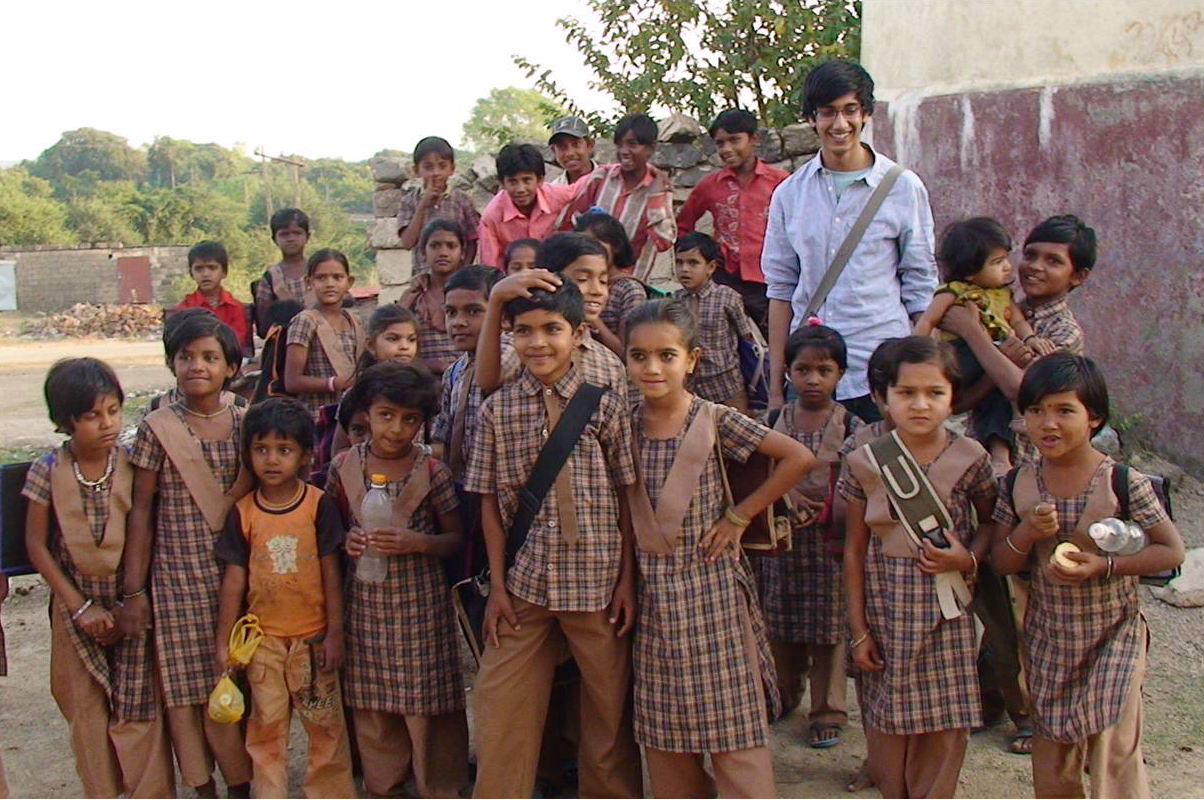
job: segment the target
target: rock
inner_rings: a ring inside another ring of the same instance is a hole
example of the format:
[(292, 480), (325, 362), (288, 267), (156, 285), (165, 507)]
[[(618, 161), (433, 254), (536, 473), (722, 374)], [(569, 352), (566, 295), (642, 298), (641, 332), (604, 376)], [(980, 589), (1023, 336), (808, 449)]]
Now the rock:
[(1092, 438), (1092, 445), (1096, 448), (1109, 455), (1115, 459), (1119, 459), (1121, 455), (1121, 441), (1118, 433), (1111, 425), (1106, 425)]
[(693, 143), (705, 133), (698, 120), (681, 113), (673, 113), (658, 125), (658, 141), (664, 143)]
[(682, 171), (674, 177), (674, 185), (687, 188), (692, 188), (698, 184), (706, 175), (717, 169), (706, 161), (696, 166)]
[(608, 138), (600, 138), (595, 142), (594, 162), (599, 165), (615, 163), (617, 161), (616, 148), (612, 140)]
[(782, 137), (776, 130), (762, 128), (760, 131), (761, 137), (757, 149), (758, 156), (764, 161), (770, 163), (776, 162), (782, 160)]
[(691, 192), (690, 188), (679, 186), (676, 186), (672, 189), (673, 201), (675, 208), (679, 207), (685, 203)]
[(43, 339), (55, 339), (63, 337), (97, 337), (130, 339), (158, 337), (162, 332), (163, 310), (158, 306), (139, 304), (118, 305), (77, 303), (65, 312), (40, 316), (27, 322), (20, 328), (19, 336)]
[(716, 167), (720, 167), (724, 166), (723, 162), (719, 155), (716, 150), (716, 152), (710, 154), (707, 159), (707, 163), (711, 164), (711, 165)]
[(391, 187), (383, 190), (378, 189), (373, 195), (373, 213), (376, 218), (389, 217), (396, 217), (400, 211), (400, 207), (404, 191), (389, 184), (385, 184)]
[(791, 159), (792, 171), (796, 171), (801, 167), (812, 160), (815, 156), (813, 153), (808, 155), (796, 156)]
[(783, 170), (789, 173), (793, 171), (793, 163), (789, 160), (786, 160), (771, 164), (772, 167)]
[(1182, 608), (1193, 608), (1204, 607), (1204, 547), (1199, 547), (1188, 551), (1182, 567), (1181, 575), (1164, 587), (1151, 587), (1151, 593), (1157, 598), (1170, 605)]
[(401, 247), (396, 216), (378, 218), (368, 225), (368, 247), (379, 250), (397, 249)]
[(820, 149), (818, 137), (811, 125), (795, 123), (782, 128), (780, 133), (783, 155), (794, 156), (813, 154)]
[(471, 169), (476, 178), (476, 183), (490, 193), (496, 192), (500, 184), (497, 174), (495, 156), (484, 154), (474, 159), (471, 164)]
[(479, 185), (474, 185), (468, 193), (478, 211), (483, 211), (486, 206), (495, 196), (495, 192), (489, 192)]
[(561, 176), (565, 171), (553, 161), (548, 164), (545, 168), (545, 175), (544, 177), (545, 181), (551, 181)]
[(664, 169), (686, 169), (695, 166), (704, 160), (702, 152), (697, 146), (690, 144), (683, 144), (667, 143), (669, 144), (659, 144), (652, 157), (652, 162), (656, 167)]
[(555, 159), (554, 154), (551, 149), (546, 140), (538, 139), (525, 138), (516, 140), (515, 143), (522, 144), (529, 144), (535, 147), (540, 153), (546, 163), (555, 163)]
[[(412, 276), (412, 261), (410, 251), (399, 249), (383, 249), (376, 252), (376, 266), (379, 281), (382, 287), (382, 298), (384, 288), (408, 283)], [(393, 302), (381, 300), (380, 302)]]
[(396, 303), (408, 288), (408, 284), (398, 285), (382, 286), (377, 298), (377, 307), (389, 304)]
[(466, 192), (473, 186), (473, 177), (459, 173), (455, 173), (449, 177), (448, 184), (449, 190), (458, 190)]
[(411, 177), (410, 166), (402, 156), (374, 156), (369, 163), (374, 179), (379, 182), (401, 184)]
[(717, 153), (717, 147), (714, 141), (709, 134), (704, 133), (700, 138), (697, 144), (700, 148), (705, 156), (709, 157)]

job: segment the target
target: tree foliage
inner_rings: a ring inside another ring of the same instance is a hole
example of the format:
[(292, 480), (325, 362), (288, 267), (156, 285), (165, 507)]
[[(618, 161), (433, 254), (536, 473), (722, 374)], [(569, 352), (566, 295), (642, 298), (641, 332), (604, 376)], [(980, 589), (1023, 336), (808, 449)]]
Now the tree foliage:
[[(568, 16), (557, 21), (594, 75), (589, 86), (610, 96), (622, 112), (679, 111), (707, 121), (723, 108), (737, 106), (755, 109), (764, 124), (781, 125), (798, 122), (803, 80), (808, 70), (820, 61), (837, 56), (857, 58), (860, 50), (860, 0), (587, 0), (596, 20), (589, 24)], [(602, 128), (610, 119), (599, 111), (582, 108), (553, 78), (551, 71), (518, 55), (513, 61), (533, 79), (537, 89)]]
[(487, 96), (477, 100), (471, 112), (469, 120), (463, 126), (462, 136), (464, 145), (474, 152), (492, 151), (509, 142), (518, 139), (546, 139), (549, 123), (566, 113), (565, 107), (536, 90), (513, 87), (493, 88)]
[(66, 243), (74, 239), (67, 226), (67, 211), (64, 205), (53, 196), (53, 188), (49, 182), (31, 175), (22, 167), (15, 167), (0, 171), (0, 244), (26, 245), (31, 244), (57, 244)]
[(68, 176), (78, 179), (86, 176), (93, 180), (141, 180), (146, 174), (146, 155), (143, 151), (130, 147), (126, 139), (111, 133), (87, 127), (63, 133), (59, 141), (44, 151), (30, 166), (30, 173), (54, 183), (60, 183)]

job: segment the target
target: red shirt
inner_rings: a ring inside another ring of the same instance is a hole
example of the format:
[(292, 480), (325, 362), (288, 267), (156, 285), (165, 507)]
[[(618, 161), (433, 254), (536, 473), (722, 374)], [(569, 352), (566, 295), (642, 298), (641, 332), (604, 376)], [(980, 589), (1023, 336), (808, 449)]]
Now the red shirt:
[(728, 273), (737, 274), (746, 281), (765, 282), (760, 263), (771, 197), (777, 185), (790, 176), (788, 172), (771, 166), (757, 158), (752, 180), (742, 188), (733, 170), (726, 167), (704, 177), (695, 187), (678, 213), (677, 226), (680, 234), (692, 232), (698, 219), (709, 210), (714, 220), (713, 238), (720, 244)]
[(233, 328), (241, 345), (249, 344), (247, 321), (244, 305), (224, 288), (220, 290), (218, 302), (216, 306), (210, 304), (199, 289), (185, 296), (176, 308), (203, 307), (208, 308), (223, 322)]
[(524, 215), (515, 205), (505, 189), (500, 189), (481, 214), (477, 235), (479, 246), (478, 262), (501, 269), (505, 250), (511, 242), (524, 238), (544, 239), (552, 229), (564, 207), (572, 200), (575, 194), (575, 185), (559, 185), (541, 182), (537, 189), (535, 202), (528, 215)]

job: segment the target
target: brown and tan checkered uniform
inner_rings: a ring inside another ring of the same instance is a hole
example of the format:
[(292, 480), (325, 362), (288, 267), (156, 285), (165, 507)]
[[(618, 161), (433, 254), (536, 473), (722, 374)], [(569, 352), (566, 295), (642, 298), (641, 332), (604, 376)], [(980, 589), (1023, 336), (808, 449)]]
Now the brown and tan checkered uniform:
[[(432, 442), (440, 442), (445, 446), (444, 459), (450, 466), (452, 433), (457, 409), (464, 403), (464, 430), (461, 448), (464, 455), (463, 462), (466, 466), (474, 442), (482, 397), (481, 388), (473, 373), (471, 380), (463, 380), (467, 369), (474, 364), (474, 354), (462, 353), (455, 363), (443, 373), (441, 381), (440, 409), (433, 422), (430, 436)], [(521, 368), (517, 355), (511, 345), (503, 341), (501, 353), (501, 379), (503, 383), (513, 379)], [(462, 479), (462, 475), (452, 474), (454, 478)]]
[[(428, 210), (425, 218), (428, 223), (433, 219), (442, 218), (453, 220), (459, 224), (464, 234), (465, 242), (476, 241), (480, 217), (470, 196), (456, 188), (444, 193), (439, 202)], [(423, 191), (421, 185), (403, 191), (397, 223), (399, 233), (410, 225), (415, 216)], [(412, 250), (412, 271), (415, 276), (429, 273), (429, 268), (425, 262), (425, 253), (416, 245)]]
[[(776, 679), (765, 626), (758, 607), (753, 576), (746, 556), (705, 562), (699, 544), (712, 525), (722, 517), (727, 504), (718, 461), (713, 449), (695, 490), (672, 553), (665, 555), (640, 550), (639, 617), (633, 645), (635, 737), (639, 743), (661, 750), (680, 752), (724, 752), (758, 747), (767, 743), (766, 696), (777, 710), (778, 700)], [(694, 396), (682, 431), (672, 439), (650, 439), (643, 435), (640, 407), (634, 411), (633, 435), (639, 436), (640, 475), (654, 508), (687, 429), (707, 402)], [(718, 435), (725, 458), (742, 463), (760, 446), (769, 429), (734, 410), (723, 407), (718, 410)], [(761, 663), (751, 665), (745, 638), (745, 614), (752, 626)]]
[[(346, 630), (347, 656), (344, 671), (344, 697), (350, 707), (404, 715), (435, 716), (464, 708), (464, 695), (454, 611), (443, 565), (438, 558), (421, 554), (387, 556), (387, 577), (381, 584), (369, 584), (348, 576), (346, 590)], [(417, 455), (417, 468), (430, 469), (431, 491), (412, 515), (410, 529), (426, 535), (439, 535), (438, 515), (455, 511), (459, 505), (447, 466), (432, 459), (424, 446)], [(359, 525), (359, 508), (350, 509), (338, 470), (346, 458), (345, 452), (336, 458), (328, 474), (327, 489), (338, 501), (349, 526)], [(409, 479), (389, 482), (385, 489), (396, 502)], [(355, 445), (361, 464), (367, 464), (367, 444)], [(363, 476), (365, 490), (371, 486), (367, 475)]]
[[(88, 673), (103, 688), (110, 699), (114, 715), (121, 720), (142, 721), (154, 719), (157, 715), (149, 633), (138, 639), (127, 638), (105, 648), (80, 629), (71, 619), (71, 610), (55, 595), (51, 601), (50, 612), (57, 616)], [(119, 604), (122, 588), (120, 567), (112, 576), (86, 575), (76, 567), (60, 533), (53, 508), (51, 472), (57, 461), (57, 449), (44, 454), (31, 464), (22, 494), (30, 500), (50, 507), (50, 551), (55, 560), (81, 593), (99, 606), (112, 610)], [(103, 540), (109, 513), (112, 479), (95, 491), (79, 484), (83, 508), (96, 545)]]
[[(277, 281), (268, 268), (256, 284), (254, 301), (256, 306), (265, 308), (277, 300), (289, 299), (304, 303), (306, 291), (304, 273), (296, 278), (292, 278), (285, 274), (281, 273), (282, 281)], [(283, 286), (277, 285), (282, 282)]]
[[(1025, 301), (1020, 304), (1023, 313), (1032, 326), (1035, 335), (1051, 340), (1060, 350), (1082, 356), (1085, 346), (1083, 332), (1065, 298), (1033, 308)], [(1020, 411), (1014, 416), (1013, 425), (1014, 434), (1011, 453), (1012, 463), (1016, 465), (1028, 464), (1035, 465), (1040, 459), (1040, 452), (1028, 436), (1023, 421), (1023, 415)]]
[[(832, 557), (818, 524), (796, 525), (792, 527), (791, 549), (778, 556), (752, 558), (752, 563), (756, 574), (764, 616), (772, 639), (785, 642), (829, 645), (838, 643), (847, 636), (842, 564)], [(796, 426), (796, 402), (782, 410), (782, 426), (787, 434), (803, 444), (814, 454), (818, 454), (827, 424), (837, 424), (852, 435), (863, 423), (838, 403), (833, 403), (828, 419), (823, 426), (813, 431), (804, 431)], [(828, 476), (831, 464), (818, 460), (812, 469)]]
[(611, 279), (608, 289), (608, 297), (600, 316), (601, 320), (611, 332), (618, 336), (622, 336), (622, 323), (628, 313), (647, 300), (647, 293), (643, 284), (633, 277), (619, 276)]
[[(145, 420), (139, 425), (131, 454), (132, 465), (158, 473), (154, 541), (151, 565), (150, 588), (154, 618), (154, 644), (167, 707), (205, 704), (219, 676), (216, 671), (214, 653), (217, 610), (222, 568), (213, 551), (219, 534), (212, 531), (180, 475)], [(206, 462), (224, 492), (230, 490), (238, 476), (244, 409), (230, 406), (234, 431), (229, 438), (211, 442), (195, 436)], [(188, 417), (177, 403), (168, 407), (188, 426)]]
[[(1045, 570), (1035, 562), (1024, 624), (1026, 670), (1035, 726), (1039, 735), (1057, 742), (1076, 743), (1117, 723), (1128, 699), (1129, 685), (1141, 653), (1146, 646), (1145, 626), (1140, 610), (1138, 577), (1117, 575), (1109, 579), (1098, 578), (1075, 585), (1061, 583), (1047, 575)], [(1082, 493), (1070, 498), (1058, 498), (1047, 492), (1039, 468), (1035, 475), (1040, 499), (1055, 505), (1059, 526), (1057, 539), (1066, 538), (1077, 527), (1093, 493), (1110, 489), (1112, 458), (1105, 458)], [(1129, 473), (1130, 518), (1146, 530), (1168, 519), (1147, 478), (1132, 468)], [(1016, 527), (1027, 508), (1013, 508), (1013, 496), (1002, 486), (993, 517), (1005, 530)], [(1033, 467), (1022, 467), (1032, 475)]]
[(725, 402), (738, 395), (745, 388), (739, 360), (739, 339), (753, 337), (753, 324), (744, 310), (741, 297), (732, 289), (709, 280), (698, 292), (679, 288), (673, 296), (687, 303), (696, 314), (702, 354), (690, 388), (698, 396), (717, 402)]
[[(881, 537), (871, 534), (865, 565), (866, 615), (870, 631), (887, 668), (882, 672), (861, 672), (862, 712), (866, 724), (885, 734), (908, 735), (980, 726), (982, 720), (976, 664), (978, 650), (972, 614), (964, 613), (955, 620), (943, 620), (932, 577), (920, 571), (917, 559), (884, 557)], [(986, 451), (954, 485), (947, 506), (954, 525), (951, 534), (968, 547), (974, 532), (972, 511), (974, 500), (995, 499), (995, 480)], [(846, 470), (838, 487), (843, 497), (865, 503), (867, 498), (854, 472)], [(950, 431), (943, 455), (960, 435)], [(920, 466), (927, 475), (935, 461)]]
[(453, 345), (441, 312), (433, 312), (428, 304), (432, 299), (429, 295), (431, 280), (429, 274), (416, 276), (404, 294), (397, 300), (398, 304), (412, 311), (418, 319), (418, 357), (436, 372), (440, 372), (460, 355)]
[[(635, 482), (628, 406), (622, 396), (607, 390), (568, 458), (579, 534), (576, 544), (570, 547), (559, 533), (559, 514), (555, 491), (549, 491), (507, 576), (507, 591), (529, 602), (556, 611), (598, 611), (609, 605), (618, 576), (622, 545), (619, 523), (617, 489)], [(550, 429), (542, 392), (552, 392), (562, 411), (585, 379), (584, 371), (573, 366), (551, 387), (545, 387), (526, 370), (481, 403), (477, 442), (471, 450), (464, 488), (471, 493), (497, 495), (504, 529), (508, 528), (517, 510), (519, 490), (525, 485)]]
[[(309, 315), (303, 314), (294, 318), (288, 327), (286, 345), (301, 345), (308, 348), (303, 374), (307, 376), (328, 379), (335, 376), (336, 372), (317, 335), (317, 324)], [(320, 392), (295, 394), (296, 399), (305, 405), (317, 421), (323, 405), (338, 403), (339, 392)], [(344, 310), (348, 330), (334, 330), (339, 342), (348, 359), (355, 364), (357, 349), (355, 327), (348, 311)]]

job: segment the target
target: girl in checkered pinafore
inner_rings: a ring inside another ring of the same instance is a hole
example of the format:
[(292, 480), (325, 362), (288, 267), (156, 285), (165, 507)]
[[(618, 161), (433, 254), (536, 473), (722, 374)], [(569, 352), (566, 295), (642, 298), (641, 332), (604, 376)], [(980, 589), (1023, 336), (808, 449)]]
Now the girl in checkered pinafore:
[(802, 679), (810, 678), (810, 745), (819, 749), (839, 744), (846, 719), (846, 624), (841, 566), (825, 538), (835, 509), (834, 477), (839, 466), (841, 445), (862, 423), (834, 399), (834, 389), (847, 368), (846, 346), (840, 334), (814, 320), (793, 332), (786, 346), (786, 363), (798, 398), (771, 418), (771, 427), (803, 443), (817, 456), (817, 464), (790, 493), (796, 515), (790, 550), (778, 556), (753, 557), (752, 561), (775, 661), (784, 714), (794, 709), (802, 699)]
[(849, 454), (839, 490), (848, 503), (844, 568), (853, 661), (861, 673), (861, 696), (871, 776), (885, 797), (950, 797), (955, 792), (970, 729), (982, 723), (976, 665), (977, 645), (972, 615), (959, 603), (943, 612), (937, 587), (971, 582), (990, 544), (989, 527), (976, 529), (974, 519), (987, 520), (995, 502), (995, 483), (988, 455), (979, 444), (945, 428), (957, 379), (957, 358), (948, 344), (929, 338), (912, 336), (893, 342), (885, 372), (888, 411), (899, 437), (929, 481), (951, 518), (952, 528), (944, 532), (950, 547), (938, 548), (926, 541), (918, 548), (892, 510), (882, 478), (864, 447)]
[(26, 542), (30, 560), (51, 587), (51, 690), (69, 726), (76, 768), (87, 797), (152, 797), (175, 796), (174, 772), (162, 709), (155, 695), (149, 634), (123, 639), (113, 617), (122, 595), (120, 562), (126, 539), (126, 517), (131, 507), (133, 474), (126, 451), (116, 441), (122, 425), (123, 392), (110, 366), (89, 357), (58, 361), (48, 373), (44, 393), (56, 429), (72, 437), (61, 447), (48, 452), (30, 466), (23, 493), (30, 501), (26, 525)]
[(444, 286), (450, 276), (462, 266), (466, 244), (465, 232), (457, 221), (439, 217), (431, 220), (424, 225), (419, 240), (419, 247), (425, 254), (430, 271), (421, 275), (415, 275), (407, 291), (396, 302), (411, 310), (419, 320), (419, 352), (424, 363), (438, 378), (459, 356), (452, 343), (443, 309), (444, 299)]
[[(686, 305), (678, 300), (655, 300), (636, 307), (627, 320), (627, 360), (629, 373), (644, 396), (634, 412), (634, 444), (639, 479), (629, 491), (640, 576), (639, 613), (634, 645), (634, 721), (636, 738), (644, 747), (654, 797), (692, 797), (725, 796), (775, 796), (769, 739), (766, 702), (776, 715), (778, 703), (772, 661), (749, 564), (738, 543), (749, 520), (790, 489), (814, 461), (804, 446), (736, 412), (692, 395), (685, 386), (699, 361), (696, 321)], [(726, 496), (723, 468), (718, 456), (743, 463), (756, 450), (778, 462), (761, 488), (736, 504)], [(715, 783), (703, 769), (703, 756), (710, 753)]]
[(412, 770), (420, 794), (425, 797), (455, 797), (467, 781), (468, 737), (463, 686), (453, 607), (442, 560), (459, 552), (463, 539), (458, 504), (449, 469), (431, 456), (429, 448), (413, 440), (437, 409), (438, 384), (427, 372), (394, 362), (383, 362), (364, 370), (343, 404), (366, 411), (372, 438), (336, 456), (328, 475), (327, 491), (338, 500), (349, 528), (346, 551), (355, 559), (363, 552), (369, 537), (359, 526), (360, 507), (373, 475), (384, 476), (394, 504), (393, 527), (370, 532), (373, 545), (388, 559), (386, 580), (376, 585), (348, 577), (344, 697), (352, 712), (366, 790), (374, 796), (388, 796), (400, 789)]
[(132, 510), (128, 518), (127, 546), (123, 559), (124, 605), (118, 616), (127, 636), (139, 634), (150, 627), (152, 603), (154, 642), (170, 735), (183, 781), (203, 796), (215, 796), (212, 774), (216, 760), (232, 795), (248, 796), (251, 768), (240, 726), (212, 722), (204, 709), (218, 678), (214, 648), (221, 567), (213, 550), (230, 506), (250, 489), (251, 479), (241, 466), (240, 449), (243, 409), (224, 401), (222, 392), (241, 366), (241, 347), (233, 330), (210, 314), (187, 319), (170, 334), (166, 346), (182, 399), (148, 414), (139, 425), (130, 459), (135, 468)]
[[(1135, 554), (1115, 557), (1098, 549), (1087, 531), (1091, 523), (1122, 513), (1113, 486), (1114, 461), (1091, 446), (1092, 435), (1105, 424), (1109, 413), (1107, 389), (1102, 375), (1090, 359), (1061, 352), (1040, 359), (1026, 370), (1017, 398), (1029, 437), (1042, 453), (1038, 465), (1024, 465), (1009, 475), (995, 510), (996, 532), (991, 561), (1002, 575), (1029, 568), (1033, 578), (1024, 620), (1024, 653), (1035, 731), (1031, 760), (1036, 797), (1083, 797), (1083, 772), (1089, 773), (1091, 797), (1150, 797), (1141, 748), (1142, 700), (1148, 633), (1138, 602), (1138, 576), (1175, 568), (1184, 558), (1183, 542), (1145, 476), (1131, 469), (1128, 474), (1128, 518), (1143, 529), (1150, 543)], [(1065, 547), (1071, 552), (1055, 557)]]

